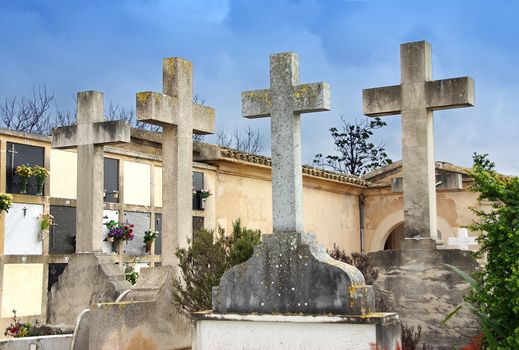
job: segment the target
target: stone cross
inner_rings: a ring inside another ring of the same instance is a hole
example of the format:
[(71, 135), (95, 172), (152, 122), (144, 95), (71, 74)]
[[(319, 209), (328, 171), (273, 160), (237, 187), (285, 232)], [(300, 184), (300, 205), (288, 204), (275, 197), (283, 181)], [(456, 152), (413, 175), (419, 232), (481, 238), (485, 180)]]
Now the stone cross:
[(177, 265), (177, 259), (174, 253), (178, 247), (186, 247), (192, 231), (192, 191), (193, 131), (198, 134), (210, 134), (214, 132), (215, 110), (211, 108), (194, 103), (192, 95), (192, 63), (184, 59), (175, 57), (163, 59), (163, 93), (147, 92), (137, 93), (137, 117), (139, 121), (162, 126), (163, 130), (162, 143), (162, 218), (163, 222), (162, 231), (162, 261), (164, 265)]
[(270, 89), (242, 92), (242, 116), (246, 118), (258, 118), (271, 117), (272, 189), (273, 217), (273, 233), (292, 232), (302, 233), (304, 228), (302, 201), (302, 172), (300, 122), (300, 114), (330, 110), (330, 91), (328, 83), (299, 84), (299, 59), (295, 53), (288, 52), (270, 55)]
[(130, 125), (125, 121), (105, 121), (104, 112), (104, 97), (102, 92), (91, 91), (77, 93), (77, 124), (52, 129), (52, 147), (58, 149), (77, 148), (77, 188), (76, 233), (76, 252), (102, 252), (103, 215), (104, 163), (103, 146), (130, 142)]
[(464, 250), (468, 250), (470, 245), (477, 245), (476, 238), (474, 237), (469, 237), (467, 228), (459, 228), (458, 231), (457, 237), (449, 237), (448, 241), (448, 245), (455, 246), (459, 249)]
[(402, 44), (400, 49), (401, 61), (401, 85), (363, 90), (363, 114), (372, 117), (401, 114), (404, 212), (404, 234), (406, 238), (437, 238), (436, 196), (435, 185), (433, 122), (433, 111), (436, 110), (474, 106), (474, 83), (471, 78), (465, 77), (442, 80), (432, 80), (431, 47), (427, 41)]

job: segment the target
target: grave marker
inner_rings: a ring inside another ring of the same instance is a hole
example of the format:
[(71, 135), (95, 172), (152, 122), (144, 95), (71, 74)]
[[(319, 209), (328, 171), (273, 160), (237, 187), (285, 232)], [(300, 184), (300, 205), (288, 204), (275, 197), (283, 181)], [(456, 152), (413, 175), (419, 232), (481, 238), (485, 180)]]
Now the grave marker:
[(242, 92), (242, 116), (246, 118), (271, 118), (272, 170), (273, 233), (292, 232), (302, 233), (304, 229), (302, 199), (302, 173), (301, 150), (300, 115), (306, 113), (325, 111), (330, 110), (330, 91), (328, 83), (299, 84), (299, 61), (296, 54), (288, 52), (270, 56), (270, 89)]
[(105, 121), (103, 101), (103, 93), (92, 91), (77, 93), (77, 125), (66, 126), (53, 129), (52, 148), (63, 149), (77, 147), (78, 160), (77, 165), (77, 191), (76, 252), (102, 252), (103, 189), (104, 169), (103, 146), (130, 142), (130, 125), (125, 121)]
[(4, 255), (42, 255), (42, 242), (40, 238), (39, 216), (43, 213), (43, 205), (22, 203), (14, 203), (6, 215), (5, 224), (4, 249)]
[(431, 45), (425, 41), (402, 44), (400, 48), (401, 62), (401, 85), (367, 89), (363, 90), (363, 113), (368, 116), (373, 117), (401, 114), (404, 211), (404, 234), (406, 238), (437, 238), (436, 196), (435, 183), (433, 121), (433, 111), (438, 110), (474, 106), (474, 83), (471, 78), (465, 77), (442, 80), (432, 80), (432, 68)]
[(469, 246), (472, 245), (477, 245), (476, 238), (477, 237), (469, 237), (468, 234), (468, 229), (466, 228), (459, 228), (457, 233), (457, 237), (449, 237), (448, 240), (448, 244), (451, 246), (455, 246), (458, 248), (456, 249), (465, 250), (469, 250)]
[(163, 59), (163, 93), (147, 92), (141, 92), (136, 95), (137, 117), (139, 121), (162, 126), (163, 130), (162, 141), (162, 208), (163, 217), (161, 241), (162, 245), (162, 261), (164, 265), (177, 265), (175, 250), (179, 247), (186, 247), (192, 231), (192, 180), (193, 142), (192, 137), (193, 131), (198, 134), (209, 134), (214, 132), (214, 109), (193, 102), (192, 85), (192, 63), (181, 58), (174, 57)]

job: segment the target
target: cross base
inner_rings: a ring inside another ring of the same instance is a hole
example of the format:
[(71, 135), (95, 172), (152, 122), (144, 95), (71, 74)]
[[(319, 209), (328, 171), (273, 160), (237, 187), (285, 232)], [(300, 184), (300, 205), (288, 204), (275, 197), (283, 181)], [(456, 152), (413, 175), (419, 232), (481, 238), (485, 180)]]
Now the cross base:
[(221, 278), (219, 287), (213, 287), (213, 311), (219, 313), (295, 313), (319, 315), (325, 314), (364, 315), (374, 311), (374, 295), (372, 287), (365, 285), (364, 277), (357, 268), (335, 260), (330, 257), (322, 246), (318, 245), (313, 234), (295, 233), (264, 235), (261, 244), (257, 246), (251, 259), (227, 271)]
[(429, 238), (421, 237), (417, 236), (419, 237), (405, 238), (401, 241), (401, 250), (435, 250), (438, 242), (433, 239)]

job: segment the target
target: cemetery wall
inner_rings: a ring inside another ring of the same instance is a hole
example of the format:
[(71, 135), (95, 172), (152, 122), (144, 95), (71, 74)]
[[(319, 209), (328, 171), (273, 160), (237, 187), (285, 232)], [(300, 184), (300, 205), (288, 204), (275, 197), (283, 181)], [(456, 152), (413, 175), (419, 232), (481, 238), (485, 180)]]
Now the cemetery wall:
[[(51, 150), (50, 138), (0, 129), (0, 192), (14, 193), (14, 205), (9, 214), (0, 215), (0, 287), (2, 291), (0, 329), (8, 324), (11, 306), (18, 308), (27, 322), (35, 315), (42, 321), (46, 320), (47, 293), (65, 268), (74, 251), (76, 179), (76, 151)], [(315, 233), (319, 243), (330, 249), (334, 243), (350, 252), (360, 250), (361, 213), (360, 208), (363, 200), (365, 244), (366, 252), (382, 249), (390, 232), (403, 222), (401, 193), (392, 191), (391, 179), (402, 175), (397, 166), (387, 173), (380, 173), (368, 183), (358, 178), (340, 176), (315, 169), (303, 171), (305, 231)], [(161, 241), (159, 236), (150, 254), (145, 254), (143, 245), (138, 242), (146, 228), (161, 230), (162, 179), (160, 134), (132, 130), (131, 143), (118, 147), (105, 147), (105, 187), (107, 191), (104, 207), (105, 220), (134, 221), (138, 229), (136, 241), (120, 247), (121, 254), (114, 254), (115, 261), (122, 265), (133, 264), (137, 270), (143, 267), (160, 265)], [(202, 206), (198, 199), (193, 199), (193, 227), (215, 228), (217, 223), (230, 232), (233, 220), (240, 218), (245, 226), (267, 233), (272, 232), (272, 199), (270, 162), (268, 158), (226, 151), (215, 146), (196, 144), (197, 162), (193, 162), (193, 179), (195, 187), (210, 189), (213, 194)], [(456, 229), (470, 222), (474, 216), (466, 207), (477, 205), (476, 194), (465, 191), (469, 183), (463, 182), (464, 189), (438, 189), (439, 230), (444, 234), (444, 241), (456, 234)], [(29, 195), (21, 195), (13, 181), (13, 166), (27, 161), (43, 165), (52, 173), (44, 188), (44, 196), (36, 196), (32, 186)], [(39, 235), (37, 215), (42, 212), (54, 215), (56, 224), (42, 240)], [(19, 301), (9, 296), (23, 288), (25, 300), (32, 310), (25, 312)], [(104, 245), (105, 252), (111, 252), (111, 244)], [(9, 152), (14, 144), (16, 153)]]
[[(328, 248), (332, 248), (335, 244), (350, 252), (360, 250), (359, 217), (359, 198), (362, 188), (352, 184), (335, 181), (323, 181), (323, 179), (308, 175), (303, 175), (303, 200), (305, 220), (305, 231), (316, 234), (318, 242)], [(269, 167), (252, 164), (232, 162), (220, 162), (216, 180), (217, 186), (217, 201), (216, 215), (218, 224), (229, 232), (232, 228), (232, 221), (240, 217), (243, 224), (248, 227), (258, 229), (265, 233), (272, 233), (272, 207), (271, 172)]]

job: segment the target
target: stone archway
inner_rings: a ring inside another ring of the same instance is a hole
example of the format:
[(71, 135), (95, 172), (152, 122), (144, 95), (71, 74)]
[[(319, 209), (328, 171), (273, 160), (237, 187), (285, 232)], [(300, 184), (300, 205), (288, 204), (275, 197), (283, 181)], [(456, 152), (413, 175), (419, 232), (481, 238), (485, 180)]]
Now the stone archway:
[[(372, 252), (389, 249), (400, 249), (400, 241), (403, 237), (403, 212), (399, 211), (395, 211), (383, 219), (377, 227), (370, 245), (370, 252)], [(439, 241), (443, 237), (447, 237), (451, 236), (454, 229), (443, 217), (437, 217), (438, 237)]]

